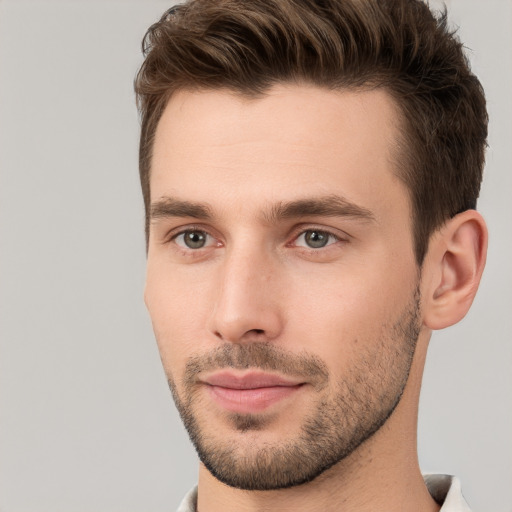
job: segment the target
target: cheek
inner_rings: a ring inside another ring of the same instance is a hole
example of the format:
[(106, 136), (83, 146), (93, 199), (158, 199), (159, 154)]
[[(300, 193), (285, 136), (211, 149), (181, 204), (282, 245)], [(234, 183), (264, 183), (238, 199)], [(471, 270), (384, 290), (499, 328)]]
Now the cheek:
[(145, 299), (161, 358), (166, 372), (176, 373), (177, 369), (182, 367), (187, 358), (197, 352), (205, 337), (204, 330), (207, 320), (207, 294), (199, 294), (196, 285), (188, 280), (180, 278), (181, 274), (163, 266), (148, 262), (148, 268), (146, 280)]
[(290, 296), (295, 298), (289, 309), (293, 316), (288, 323), (296, 333), (290, 337), (302, 339), (302, 349), (314, 352), (328, 363), (340, 364), (344, 366), (366, 347), (371, 348), (379, 342), (383, 330), (394, 323), (408, 305), (413, 292), (414, 273), (403, 270), (399, 272), (386, 272), (387, 266), (370, 268), (360, 268), (357, 273), (343, 269), (323, 276), (318, 272), (309, 278), (295, 281), (291, 284), (292, 292)]

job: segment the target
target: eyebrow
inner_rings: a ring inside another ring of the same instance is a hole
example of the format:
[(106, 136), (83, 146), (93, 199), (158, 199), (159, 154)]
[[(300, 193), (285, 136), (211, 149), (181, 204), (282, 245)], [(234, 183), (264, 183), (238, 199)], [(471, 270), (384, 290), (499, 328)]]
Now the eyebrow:
[(264, 217), (267, 222), (274, 223), (280, 219), (286, 219), (311, 216), (342, 217), (348, 217), (368, 221), (375, 221), (375, 217), (372, 211), (356, 204), (339, 195), (331, 195), (323, 197), (303, 199), (287, 202), (281, 202), (273, 206), (269, 212)]
[[(263, 213), (263, 220), (274, 225), (280, 220), (312, 216), (343, 217), (349, 217), (366, 221), (375, 221), (375, 217), (372, 211), (356, 204), (339, 195), (330, 195), (322, 197), (302, 199), (285, 202), (279, 202), (273, 205), (269, 211)], [(160, 199), (151, 204), (150, 213), (151, 220), (170, 217), (189, 217), (204, 220), (210, 220), (214, 217), (211, 206), (206, 203), (200, 203), (181, 200), (167, 196)]]
[(199, 219), (208, 220), (213, 217), (210, 207), (206, 204), (180, 200), (170, 197), (164, 197), (151, 204), (150, 213), (151, 220), (155, 220), (160, 218), (175, 217), (190, 217)]

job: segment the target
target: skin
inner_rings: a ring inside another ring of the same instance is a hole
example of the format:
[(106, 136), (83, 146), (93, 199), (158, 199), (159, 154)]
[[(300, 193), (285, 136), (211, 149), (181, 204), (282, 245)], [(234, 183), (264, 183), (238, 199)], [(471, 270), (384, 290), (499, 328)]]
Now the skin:
[[(213, 445), (230, 446), (253, 460), (264, 446), (278, 447), (300, 437), (300, 428), (323, 401), (334, 400), (340, 388), (335, 384), (354, 381), (354, 367), (362, 374), (366, 365), (364, 402), (377, 409), (391, 394), (401, 399), (386, 422), (351, 453), (310, 482), (285, 489), (250, 492), (225, 485), (200, 463), (198, 505), (200, 512), (273, 510), (434, 511), (439, 509), (424, 487), (416, 456), (416, 422), (421, 378), (430, 332), (462, 319), (470, 306), (484, 266), (487, 235), (484, 222), (476, 211), (465, 212), (450, 220), (433, 237), (421, 272), (414, 258), (409, 193), (394, 171), (395, 148), (400, 130), (396, 106), (386, 91), (330, 91), (303, 85), (277, 85), (259, 99), (246, 99), (226, 91), (179, 91), (172, 96), (156, 131), (150, 183), (153, 209), (150, 231), (145, 299), (152, 321), (164, 368), (174, 388), (175, 398), (192, 412), (202, 432)], [(269, 344), (288, 355), (314, 357), (323, 364), (329, 376), (326, 386), (315, 386), (311, 379), (299, 391), (255, 414), (261, 426), (243, 430), (231, 414), (212, 399), (206, 386), (194, 381), (188, 390), (184, 377), (188, 361), (213, 354), (220, 346), (242, 347), (253, 344)], [(406, 344), (393, 329), (419, 294), (422, 307), (417, 311), (418, 337), (412, 361), (401, 355)], [(283, 204), (334, 196), (348, 202), (339, 214), (289, 211), (287, 215), (274, 215)], [(314, 230), (330, 234), (325, 247), (310, 248), (304, 235)], [(205, 235), (205, 246), (191, 249), (184, 241), (183, 232)]]

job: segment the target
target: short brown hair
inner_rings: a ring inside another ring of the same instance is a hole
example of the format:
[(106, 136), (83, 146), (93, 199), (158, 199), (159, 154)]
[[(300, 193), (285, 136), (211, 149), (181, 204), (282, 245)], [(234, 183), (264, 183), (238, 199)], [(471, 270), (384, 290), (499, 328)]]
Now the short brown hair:
[(172, 93), (179, 89), (227, 89), (252, 97), (262, 96), (273, 84), (287, 82), (307, 83), (330, 89), (383, 87), (394, 97), (402, 118), (402, 149), (397, 157), (397, 174), (410, 189), (416, 259), (421, 266), (428, 247), (430, 235), (448, 219), (465, 210), (475, 208), (481, 183), (487, 134), (487, 115), (483, 90), (479, 81), (471, 72), (460, 41), (447, 26), (446, 11), (435, 15), (422, 0), (190, 0), (171, 9), (147, 31), (143, 41), (144, 62), (136, 78), (135, 87), (142, 122), (139, 165), (146, 212), (146, 234), (148, 238), (150, 195), (149, 182), (152, 150), (157, 124)]

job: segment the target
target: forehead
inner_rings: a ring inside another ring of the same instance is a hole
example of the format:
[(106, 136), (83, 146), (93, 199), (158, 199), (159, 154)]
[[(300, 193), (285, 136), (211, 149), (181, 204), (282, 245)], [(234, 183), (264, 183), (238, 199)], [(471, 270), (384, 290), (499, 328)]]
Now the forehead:
[(396, 195), (408, 202), (407, 192), (395, 174), (395, 158), (399, 135), (399, 119), (395, 103), (384, 90), (350, 90), (332, 91), (312, 86), (280, 85), (274, 87), (264, 96), (250, 99), (225, 90), (195, 91), (179, 91), (172, 97), (163, 114), (156, 131), (150, 182), (152, 201), (169, 194), (191, 200), (232, 202), (243, 198), (246, 207), (262, 202), (301, 199), (306, 194), (314, 196), (337, 193), (357, 203), (380, 203), (384, 207)]

